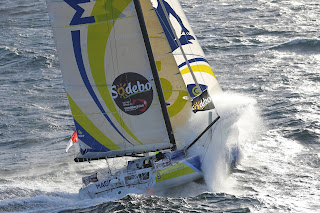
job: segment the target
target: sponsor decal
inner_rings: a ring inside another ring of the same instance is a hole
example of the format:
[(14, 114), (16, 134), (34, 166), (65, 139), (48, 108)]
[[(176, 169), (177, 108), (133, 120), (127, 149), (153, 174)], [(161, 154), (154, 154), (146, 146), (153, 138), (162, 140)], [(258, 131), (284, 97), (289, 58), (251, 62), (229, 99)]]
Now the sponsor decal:
[(108, 186), (109, 184), (109, 180), (108, 180), (95, 184), (97, 189), (100, 189)]
[[(200, 92), (195, 84), (188, 84), (187, 87), (189, 93), (192, 99), (193, 98), (197, 96), (200, 95)], [(200, 87), (202, 91), (206, 90), (207, 88), (207, 86), (202, 84), (199, 84)]]
[(118, 76), (114, 81), (111, 87), (111, 91), (112, 97), (115, 102), (120, 109), (124, 112), (130, 115), (138, 115), (142, 114), (147, 111), (151, 104), (153, 100), (153, 91), (151, 83), (143, 76), (137, 73), (130, 72), (124, 73)]
[(214, 103), (213, 105), (212, 99), (209, 95), (207, 91), (208, 90), (204, 90), (200, 95), (196, 97), (192, 100), (192, 104), (193, 112), (202, 111), (213, 109), (215, 108)]
[(81, 130), (78, 130), (78, 138), (80, 138), (84, 137), (84, 136)]

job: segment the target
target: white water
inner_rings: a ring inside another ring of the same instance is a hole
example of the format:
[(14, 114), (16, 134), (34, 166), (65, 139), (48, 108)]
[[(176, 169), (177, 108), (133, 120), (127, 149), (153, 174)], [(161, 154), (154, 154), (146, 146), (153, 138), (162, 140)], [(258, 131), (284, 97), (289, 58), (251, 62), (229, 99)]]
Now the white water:
[(213, 128), (213, 137), (204, 157), (203, 166), (205, 180), (209, 190), (212, 192), (224, 192), (232, 194), (240, 194), (234, 187), (236, 183), (234, 179), (230, 176), (231, 171), (230, 171), (226, 157), (231, 148), (236, 146), (240, 148), (240, 159), (239, 163), (241, 164), (242, 155), (245, 155), (244, 148), (247, 144), (252, 144), (259, 137), (259, 127), (262, 126), (255, 99), (238, 94), (224, 93), (215, 98), (215, 104), (221, 118)]

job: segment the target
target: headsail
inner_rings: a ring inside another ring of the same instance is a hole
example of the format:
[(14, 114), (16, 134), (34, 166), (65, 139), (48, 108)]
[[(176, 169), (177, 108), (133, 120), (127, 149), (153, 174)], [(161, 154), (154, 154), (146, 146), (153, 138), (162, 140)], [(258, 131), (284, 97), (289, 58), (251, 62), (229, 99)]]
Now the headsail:
[[(181, 129), (185, 130), (187, 129), (193, 131), (176, 131), (175, 136), (179, 141), (180, 137), (184, 142), (184, 144), (189, 144), (189, 140), (197, 135), (199, 135), (195, 141), (199, 140), (199, 136), (203, 134), (202, 129), (208, 130), (207, 124), (210, 123), (210, 127), (220, 118), (218, 115), (212, 124), (212, 113), (208, 112), (208, 121), (206, 122), (203, 118), (203, 114), (199, 113), (195, 114), (190, 112), (210, 110), (215, 108), (211, 96), (222, 91), (216, 78), (208, 62), (205, 58), (204, 54), (191, 28), (190, 27), (178, 0), (151, 0), (154, 9), (150, 13), (154, 12), (157, 16), (158, 20), (162, 30), (158, 30), (158, 34), (154, 34), (155, 40), (152, 36), (150, 40), (154, 40), (158, 42), (158, 46), (154, 44), (154, 53), (162, 53), (157, 50), (163, 50), (165, 45), (161, 44), (162, 48), (158, 48), (160, 40), (159, 37), (163, 38), (164, 36), (168, 47), (166, 54), (162, 54), (175, 61), (175, 69), (171, 68), (166, 71), (168, 75), (171, 69), (175, 71), (174, 75), (176, 79), (178, 78), (183, 79), (184, 88), (188, 93), (192, 100), (192, 105), (185, 100), (186, 104), (177, 116), (171, 118), (174, 130)], [(178, 116), (184, 123), (174, 121)], [(203, 122), (197, 122), (197, 128), (195, 128), (195, 122), (200, 120)], [(185, 97), (180, 98), (182, 104)], [(174, 79), (172, 74), (168, 79)], [(177, 85), (181, 85), (180, 81)], [(161, 86), (165, 87), (165, 83)]]
[(78, 1), (70, 0), (47, 0), (64, 82), (79, 139), (81, 150), (78, 158), (102, 158), (108, 156), (119, 156), (165, 149), (172, 147), (167, 131), (151, 69), (135, 8), (132, 0), (97, 0), (93, 1), (87, 0)]
[[(205, 58), (203, 51), (198, 42), (195, 35), (192, 30), (180, 5), (178, 0), (151, 0), (164, 32), (170, 45), (170, 47), (190, 95), (192, 99), (206, 89), (207, 89), (210, 94), (221, 92), (221, 89), (217, 80), (208, 62)], [(195, 76), (194, 80), (188, 66), (189, 64)], [(195, 80), (198, 82), (201, 91), (197, 88)], [(182, 48), (187, 60), (186, 61), (183, 55), (181, 49)], [(179, 46), (179, 42), (181, 44), (181, 48)], [(177, 39), (175, 36), (176, 33)]]

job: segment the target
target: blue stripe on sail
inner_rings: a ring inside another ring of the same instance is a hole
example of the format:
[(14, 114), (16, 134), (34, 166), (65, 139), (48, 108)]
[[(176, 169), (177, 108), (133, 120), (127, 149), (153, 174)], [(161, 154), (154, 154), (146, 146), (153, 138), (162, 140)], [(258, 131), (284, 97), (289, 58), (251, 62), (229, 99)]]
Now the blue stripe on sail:
[[(199, 61), (203, 61), (208, 63), (208, 61), (206, 59), (202, 58), (196, 58), (188, 60), (189, 63), (191, 63)], [(186, 62), (184, 62), (178, 66), (180, 68), (186, 65)]]
[(114, 129), (128, 142), (132, 145), (133, 145), (119, 130), (114, 124), (106, 113), (98, 99), (89, 81), (88, 77), (86, 73), (85, 67), (83, 61), (81, 48), (80, 37), (80, 30), (76, 30), (78, 31), (71, 31), (74, 51), (75, 56), (78, 67), (79, 70), (83, 81), (89, 93), (100, 110), (105, 117)]
[(101, 144), (94, 138), (83, 128), (82, 127), (75, 119), (74, 121), (77, 132), (78, 138), (83, 142), (90, 147), (92, 148), (86, 151), (95, 152), (106, 152), (111, 150), (107, 148)]
[(174, 18), (180, 26), (182, 30), (181, 29), (181, 33), (177, 32), (177, 36), (181, 45), (185, 45), (192, 44), (192, 41), (196, 39), (191, 35), (190, 34), (188, 29), (187, 29), (179, 15), (178, 15), (168, 2), (163, 0), (162, 3), (165, 8), (163, 8), (161, 2), (160, 4), (160, 0), (156, 0), (158, 1), (158, 7), (154, 8), (159, 20), (163, 30), (169, 43), (170, 47), (173, 53), (179, 46), (178, 43), (175, 37), (171, 27), (169, 21), (166, 17), (165, 10), (169, 18)]

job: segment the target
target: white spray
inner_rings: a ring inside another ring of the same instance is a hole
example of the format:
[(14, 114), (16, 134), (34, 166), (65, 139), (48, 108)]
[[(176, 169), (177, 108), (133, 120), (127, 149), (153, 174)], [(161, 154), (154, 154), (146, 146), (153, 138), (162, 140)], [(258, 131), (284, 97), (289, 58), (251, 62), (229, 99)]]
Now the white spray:
[[(245, 145), (248, 142), (254, 140), (256, 134), (260, 125), (260, 118), (257, 113), (256, 104), (256, 100), (242, 95), (236, 94), (224, 93), (213, 98), (218, 113), (221, 117), (217, 123), (212, 128), (213, 133), (212, 138), (208, 138), (208, 134), (203, 136), (202, 141), (192, 148), (192, 152), (201, 153), (202, 159), (202, 167), (204, 174), (205, 181), (208, 187), (208, 190), (214, 192), (223, 192), (236, 193), (233, 187), (235, 181), (230, 177), (229, 162), (230, 154), (232, 147), (239, 147), (241, 152), (241, 147)], [(202, 119), (197, 119), (202, 121), (206, 120), (207, 113), (203, 113)]]

